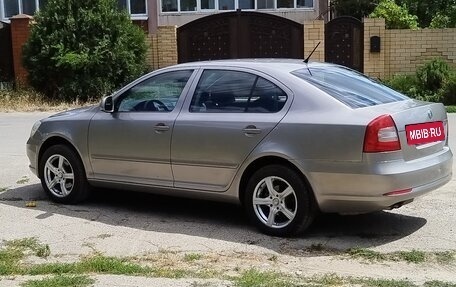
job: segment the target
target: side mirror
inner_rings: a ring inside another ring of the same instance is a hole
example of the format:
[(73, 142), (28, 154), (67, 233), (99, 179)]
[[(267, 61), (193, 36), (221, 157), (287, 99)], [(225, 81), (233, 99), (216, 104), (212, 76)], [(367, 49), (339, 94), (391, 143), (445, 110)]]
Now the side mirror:
[(108, 113), (113, 113), (114, 111), (114, 105), (112, 96), (107, 96), (103, 98), (101, 102), (101, 110)]

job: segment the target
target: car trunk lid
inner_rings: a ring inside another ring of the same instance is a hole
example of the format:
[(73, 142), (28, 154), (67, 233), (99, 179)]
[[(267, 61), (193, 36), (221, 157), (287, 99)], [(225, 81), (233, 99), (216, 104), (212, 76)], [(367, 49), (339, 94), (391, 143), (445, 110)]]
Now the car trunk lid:
[(442, 150), (447, 143), (448, 133), (448, 124), (446, 111), (444, 106), (440, 103), (430, 103), (418, 101), (411, 101), (406, 108), (399, 111), (395, 111), (390, 113), (395, 123), (397, 128), (402, 151), (404, 159), (408, 161), (427, 156)]

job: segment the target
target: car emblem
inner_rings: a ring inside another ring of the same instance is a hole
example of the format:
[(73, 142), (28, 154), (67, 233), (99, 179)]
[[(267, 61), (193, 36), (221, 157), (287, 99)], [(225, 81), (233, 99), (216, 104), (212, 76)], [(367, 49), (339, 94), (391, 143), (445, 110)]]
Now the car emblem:
[(427, 115), (429, 119), (432, 119), (433, 115), (432, 111), (430, 110), (428, 110)]

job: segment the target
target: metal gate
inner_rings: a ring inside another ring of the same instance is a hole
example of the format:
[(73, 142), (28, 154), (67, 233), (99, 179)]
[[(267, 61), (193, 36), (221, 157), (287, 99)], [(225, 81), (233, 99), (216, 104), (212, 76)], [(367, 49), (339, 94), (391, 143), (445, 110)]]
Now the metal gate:
[(303, 58), (303, 25), (293, 21), (277, 16), (263, 13), (238, 11), (217, 14), (198, 19), (180, 27), (177, 30), (178, 54), (178, 59), (179, 63), (203, 60), (208, 60), (238, 58)]
[(363, 72), (363, 23), (359, 20), (355, 18), (346, 16), (342, 16), (334, 19), (327, 23), (325, 27), (325, 61), (338, 64)]
[(13, 63), (12, 46), (11, 33), (11, 29), (10, 25), (0, 23), (0, 78), (0, 82), (5, 82), (12, 81), (14, 77), (13, 70)]

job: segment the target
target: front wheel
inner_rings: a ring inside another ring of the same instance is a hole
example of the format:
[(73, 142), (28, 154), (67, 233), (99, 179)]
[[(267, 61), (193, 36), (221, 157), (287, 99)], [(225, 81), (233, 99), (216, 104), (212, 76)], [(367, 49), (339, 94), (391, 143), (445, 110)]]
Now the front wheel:
[(302, 178), (302, 176), (292, 169), (281, 165), (269, 165), (260, 169), (253, 174), (248, 183), (244, 199), (244, 203), (247, 214), (251, 221), (262, 231), (267, 234), (277, 236), (288, 236), (297, 234), (303, 232), (312, 222), (316, 213), (316, 207), (311, 192)]
[(89, 189), (83, 165), (77, 154), (71, 149), (64, 145), (55, 145), (48, 148), (44, 153), (40, 161), (39, 167), (42, 186), (51, 199), (56, 202), (68, 204), (74, 204), (86, 199), (89, 194)]

